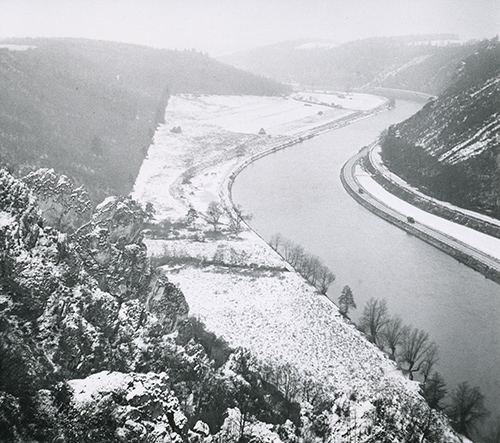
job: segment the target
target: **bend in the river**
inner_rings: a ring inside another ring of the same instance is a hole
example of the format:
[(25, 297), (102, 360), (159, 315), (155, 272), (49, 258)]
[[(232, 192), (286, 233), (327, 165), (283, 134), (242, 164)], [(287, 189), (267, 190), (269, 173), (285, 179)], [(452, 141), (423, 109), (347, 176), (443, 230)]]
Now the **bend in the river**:
[(495, 417), (500, 411), (500, 286), (433, 247), (393, 226), (362, 207), (345, 192), (339, 178), (341, 166), (362, 147), (372, 142), (383, 129), (410, 116), (420, 108), (420, 104), (399, 100), (395, 109), (324, 134), (258, 160), (241, 171), (234, 183), (234, 200), (254, 215), (251, 225), (265, 240), (278, 232), (304, 246), (306, 250), (319, 256), (337, 275), (337, 280), (328, 293), (335, 300), (346, 283), (352, 287), (358, 307), (353, 319), (359, 317), (362, 307), (370, 297), (387, 299), (391, 314), (401, 316), (404, 322), (427, 331), (440, 348), (439, 372), (443, 374), (450, 389), (464, 380), (479, 386), (486, 397), (486, 405)]

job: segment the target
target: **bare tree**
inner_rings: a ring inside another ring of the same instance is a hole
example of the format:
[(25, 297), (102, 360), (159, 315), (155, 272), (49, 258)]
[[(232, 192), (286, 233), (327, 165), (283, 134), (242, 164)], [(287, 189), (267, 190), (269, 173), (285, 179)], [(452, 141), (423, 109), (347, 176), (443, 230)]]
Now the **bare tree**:
[(215, 201), (211, 201), (208, 206), (207, 212), (206, 215), (207, 222), (213, 226), (214, 231), (217, 231), (220, 224), (220, 221), (224, 212), (223, 209), (219, 203)]
[(294, 267), (300, 275), (317, 288), (322, 293), (325, 295), (331, 283), (335, 280), (335, 276), (321, 261), (317, 256), (306, 254), (302, 246), (298, 245), (278, 234), (274, 234), (270, 241), (270, 245), (282, 255), (284, 259)]
[(388, 320), (387, 308), (387, 304), (385, 300), (380, 300), (371, 298), (365, 306), (363, 314), (360, 321), (360, 329), (365, 332), (370, 340), (378, 346), (380, 346), (381, 337), (381, 333)]
[(401, 365), (407, 365), (402, 369), (408, 373), (410, 380), (414, 380), (414, 373), (420, 371), (422, 368), (426, 354), (432, 346), (436, 346), (430, 342), (428, 333), (417, 328), (409, 328), (404, 331), (401, 349), (399, 354), (399, 358)]
[(275, 250), (277, 251), (279, 250), (282, 243), (283, 239), (282, 235), (279, 233), (275, 234), (274, 234), (269, 241), (269, 245)]
[(315, 404), (315, 403), (318, 398), (324, 391), (320, 383), (318, 383), (312, 375), (305, 374), (303, 378), (301, 393), (301, 398), (311, 404)]
[(445, 396), (447, 392), (446, 385), (442, 376), (438, 372), (434, 372), (433, 374), (428, 377), (426, 381), (423, 385), (423, 395), (430, 407), (434, 409), (442, 409), (441, 402)]
[(307, 280), (313, 285), (315, 286), (317, 285), (318, 273), (319, 268), (322, 266), (321, 262), (318, 257), (310, 255), (306, 255), (299, 267), (299, 271), (304, 277)]
[(447, 414), (450, 418), (452, 424), (455, 430), (469, 438), (471, 437), (471, 433), (476, 429), (477, 424), (489, 414), (484, 405), (484, 397), (481, 393), (478, 387), (470, 387), (466, 381), (457, 386), (451, 395), (450, 404), (446, 409)]
[(349, 311), (350, 308), (356, 309), (356, 306), (351, 288), (347, 285), (343, 287), (343, 288), (338, 300), (339, 304), (339, 310), (343, 315), (347, 315)]
[(242, 231), (243, 223), (251, 220), (253, 215), (245, 213), (240, 205), (237, 205), (234, 209), (234, 213), (230, 212), (228, 214), (230, 221), (229, 227), (232, 233), (238, 234)]
[(305, 255), (306, 255), (302, 246), (298, 245), (292, 245), (289, 250), (288, 256), (288, 260), (291, 265), (295, 267), (300, 267), (300, 266), (304, 259)]
[(390, 352), (390, 357), (395, 360), (397, 347), (401, 344), (405, 331), (405, 326), (404, 326), (400, 317), (393, 317), (388, 321), (383, 329), (382, 334), (382, 338), (384, 343), (388, 348)]
[(281, 243), (281, 247), (280, 252), (281, 254), (287, 262), (290, 262), (290, 257), (292, 250), (294, 247), (293, 243), (289, 240), (285, 238), (284, 238)]
[(282, 393), (284, 397), (287, 401), (292, 401), (299, 392), (301, 387), (300, 384), (300, 377), (299, 373), (296, 368), (287, 363), (277, 368), (277, 378), (278, 382), (276, 386)]
[(318, 271), (317, 282), (317, 287), (321, 294), (326, 295), (328, 290), (330, 286), (335, 280), (335, 276), (325, 265), (321, 265)]
[(433, 368), (436, 364), (438, 360), (438, 348), (433, 342), (429, 347), (425, 353), (424, 357), (423, 357), (420, 371), (423, 377), (423, 382), (425, 383), (429, 377)]

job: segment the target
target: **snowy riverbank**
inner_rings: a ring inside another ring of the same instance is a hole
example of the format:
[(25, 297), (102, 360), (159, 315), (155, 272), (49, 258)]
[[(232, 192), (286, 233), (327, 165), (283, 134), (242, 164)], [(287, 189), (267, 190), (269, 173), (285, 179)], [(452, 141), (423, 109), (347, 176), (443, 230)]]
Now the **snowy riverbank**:
[(344, 187), (354, 199), (371, 211), (388, 221), (443, 251), (495, 281), (500, 281), (500, 239), (490, 236), (478, 231), (427, 212), (397, 197), (381, 186), (361, 164), (364, 157), (366, 157), (373, 146), (369, 146), (359, 152), (344, 165), (341, 172), (341, 179)]
[(237, 235), (224, 231), (228, 220), (223, 217), (219, 234), (215, 235), (201, 215), (189, 229), (183, 221), (190, 207), (199, 215), (205, 214), (209, 203), (215, 200), (231, 207), (231, 184), (239, 171), (260, 156), (291, 145), (325, 130), (344, 125), (382, 109), (385, 103), (383, 99), (353, 94), (350, 109), (301, 102), (288, 98), (189, 96), (172, 96), (166, 112), (166, 124), (159, 128), (134, 187), (133, 197), (144, 203), (151, 202), (155, 207), (157, 220), (168, 218), (179, 225), (172, 237), (146, 240), (150, 253), (163, 261), (168, 278), (182, 289), (190, 308), (190, 313), (203, 321), (209, 329), (228, 341), (230, 345), (248, 348), (265, 363), (276, 368), (290, 365), (302, 381), (318, 384), (321, 390), (350, 398), (359, 408), (359, 426), (374, 407), (374, 402), (382, 396), (391, 396), (424, 405), (416, 383), (405, 378), (383, 352), (367, 341), (357, 329), (340, 315), (337, 308), (296, 273), (253, 231), (247, 230)]

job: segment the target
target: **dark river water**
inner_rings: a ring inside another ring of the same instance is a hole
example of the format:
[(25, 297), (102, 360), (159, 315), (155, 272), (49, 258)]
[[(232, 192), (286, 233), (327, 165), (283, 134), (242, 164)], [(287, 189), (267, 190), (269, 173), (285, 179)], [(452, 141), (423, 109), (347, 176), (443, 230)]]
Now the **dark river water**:
[(338, 277), (328, 293), (335, 300), (345, 284), (351, 285), (358, 308), (351, 317), (356, 321), (369, 297), (386, 298), (390, 313), (400, 315), (404, 322), (427, 331), (439, 347), (439, 361), (437, 369), (444, 377), (450, 390), (463, 381), (468, 381), (474, 386), (479, 386), (493, 417), (500, 415), (500, 286), (492, 282), (438, 250), (372, 214), (354, 201), (344, 190), (339, 179), (340, 170), (345, 161), (363, 146), (373, 141), (383, 129), (410, 116), (420, 108), (419, 104), (399, 101), (395, 109), (327, 133), (290, 148), (262, 158), (245, 169), (236, 179), (233, 189), (234, 201), (253, 214), (252, 227), (266, 239), (278, 232), (300, 244), (309, 252), (319, 256)]

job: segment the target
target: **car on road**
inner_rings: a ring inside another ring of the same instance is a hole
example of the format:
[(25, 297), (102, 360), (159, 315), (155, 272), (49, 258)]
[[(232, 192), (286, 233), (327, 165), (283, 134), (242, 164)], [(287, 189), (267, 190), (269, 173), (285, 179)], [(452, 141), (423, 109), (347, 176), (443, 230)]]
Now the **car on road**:
[(415, 223), (415, 219), (413, 217), (409, 216), (407, 216), (407, 222), (411, 224)]

